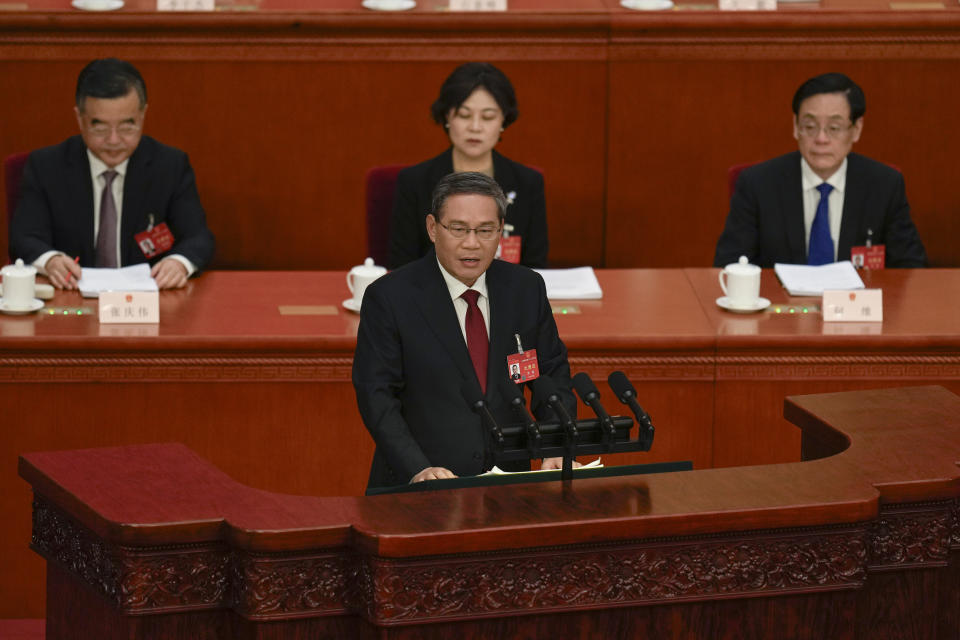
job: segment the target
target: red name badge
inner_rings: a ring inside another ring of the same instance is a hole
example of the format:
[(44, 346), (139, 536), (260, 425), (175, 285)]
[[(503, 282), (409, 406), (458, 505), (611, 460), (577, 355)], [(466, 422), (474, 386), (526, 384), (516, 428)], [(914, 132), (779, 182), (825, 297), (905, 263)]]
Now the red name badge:
[(135, 235), (135, 240), (143, 253), (148, 259), (166, 252), (173, 246), (174, 241), (174, 237), (166, 223), (161, 223), (148, 230)]
[(875, 269), (883, 269), (885, 265), (885, 245), (873, 245), (869, 247), (865, 246), (851, 247), (851, 261), (854, 266), (858, 268)]
[(511, 236), (501, 238), (500, 243), (500, 259), (509, 263), (518, 264), (520, 263), (522, 240), (520, 236)]
[(518, 384), (525, 382), (531, 381), (539, 377), (536, 349), (531, 349), (520, 353), (512, 354), (507, 357), (508, 372), (511, 380)]

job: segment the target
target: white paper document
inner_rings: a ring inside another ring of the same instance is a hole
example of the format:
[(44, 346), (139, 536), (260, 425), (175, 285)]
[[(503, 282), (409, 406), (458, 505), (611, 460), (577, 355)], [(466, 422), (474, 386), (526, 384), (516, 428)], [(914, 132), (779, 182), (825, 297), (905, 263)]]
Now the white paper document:
[[(502, 470), (499, 467), (496, 466), (481, 475), (508, 475), (518, 473), (538, 473), (552, 471), (558, 471), (554, 469), (541, 469), (534, 471), (530, 471), (510, 472)], [(582, 469), (595, 469), (604, 467), (599, 456), (596, 460), (578, 467), (574, 467), (574, 471)]]
[(590, 300), (595, 299), (601, 299), (603, 294), (593, 268), (588, 266), (568, 269), (535, 269), (545, 280), (547, 295), (549, 299), (569, 300), (580, 299)]
[(98, 297), (101, 291), (158, 291), (158, 286), (150, 274), (151, 266), (147, 262), (117, 269), (83, 267), (82, 276), (78, 282), (78, 286), (83, 297), (92, 298)]
[(789, 294), (795, 296), (821, 296), (825, 290), (843, 290), (864, 289), (864, 284), (850, 260), (817, 266), (785, 264), (775, 263), (775, 273)]

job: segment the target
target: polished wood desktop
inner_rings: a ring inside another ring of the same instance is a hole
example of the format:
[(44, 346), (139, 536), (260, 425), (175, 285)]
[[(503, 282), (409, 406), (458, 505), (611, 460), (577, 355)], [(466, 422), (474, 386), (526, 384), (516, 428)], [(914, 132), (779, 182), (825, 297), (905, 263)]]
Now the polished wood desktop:
[(789, 100), (803, 79), (827, 71), (845, 71), (865, 88), (868, 107), (864, 132), (855, 150), (902, 168), (918, 228), (935, 266), (960, 267), (954, 239), (960, 235), (960, 195), (953, 178), (960, 128), (954, 125), (960, 87), (950, 81), (960, 54), (960, 7), (955, 0), (898, 3), (834, 0), (782, 7), (774, 12), (719, 12), (714, 1), (681, 0), (672, 12), (636, 12), (621, 8), (616, 0), (511, 0), (505, 13), (452, 13), (440, 2), (421, 1), (413, 12), (376, 13), (361, 8), (359, 0), (220, 0), (212, 13), (157, 13), (149, 0), (131, 0), (118, 12), (85, 12), (72, 9), (68, 0), (15, 0), (0, 3), (0, 94), (15, 97), (0, 104), (0, 156), (56, 143), (77, 131), (71, 103), (78, 71), (92, 57), (114, 55), (132, 60), (143, 71), (149, 90), (148, 134), (189, 152), (218, 247), (215, 267), (246, 269), (345, 269), (365, 258), (364, 176), (371, 166), (420, 163), (448, 146), (444, 132), (429, 119), (429, 107), (453, 66), (468, 60), (489, 60), (504, 69), (516, 87), (521, 115), (496, 148), (517, 161), (544, 169), (553, 264), (616, 267), (709, 267), (728, 207), (728, 166), (766, 159), (795, 149)]
[[(819, 298), (791, 298), (769, 270), (763, 273), (761, 293), (783, 311), (740, 316), (726, 312), (713, 303), (717, 293), (716, 270), (685, 270), (711, 326), (716, 330), (716, 364), (714, 418), (713, 466), (749, 464), (762, 456), (769, 461), (794, 461), (800, 439), (794, 428), (783, 419), (779, 399), (787, 395), (896, 386), (936, 381), (960, 394), (960, 306), (953, 302), (960, 289), (960, 270), (890, 270), (861, 272), (866, 286), (883, 290), (884, 321), (880, 323), (823, 323), (819, 313), (802, 314), (803, 304), (819, 308)], [(791, 314), (786, 306), (792, 303), (799, 308)]]
[(842, 640), (909, 637), (957, 640), (960, 622), (960, 397), (934, 386), (791, 397), (785, 411), (804, 437), (804, 462), (623, 477), (452, 490), (367, 498), (290, 496), (244, 486), (180, 443), (23, 454), (18, 472), (34, 489), (32, 548), (47, 561), (47, 639), (312, 638), (318, 637), (401, 638), (639, 637)]
[[(3, 414), (0, 458), (10, 460), (25, 451), (95, 447), (169, 441), (182, 442), (239, 482), (274, 492), (315, 496), (362, 495), (374, 446), (359, 418), (350, 376), (358, 317), (340, 306), (348, 295), (343, 272), (210, 272), (191, 280), (186, 290), (161, 292), (161, 324), (140, 326), (100, 325), (94, 315), (64, 315), (80, 306), (92, 312), (95, 304), (73, 292), (60, 292), (44, 311), (30, 316), (0, 316), (0, 397)], [(960, 287), (960, 270), (883, 271), (866, 274), (868, 285), (884, 288), (886, 320), (879, 325), (824, 325), (817, 315), (731, 314), (715, 306), (719, 292), (716, 269), (597, 271), (605, 299), (554, 303), (559, 330), (569, 349), (572, 370), (588, 372), (599, 384), (607, 409), (626, 415), (604, 381), (608, 373), (619, 368), (633, 381), (658, 430), (651, 453), (607, 456), (607, 464), (692, 460), (696, 468), (797, 461), (801, 452), (799, 435), (782, 417), (782, 400), (788, 394), (936, 383), (960, 393), (960, 308), (947, 302)], [(12, 533), (0, 542), (0, 553), (10, 570), (0, 582), (0, 616), (40, 615), (43, 589), (39, 561), (22, 551), (19, 540), (29, 532), (28, 489), (10, 474), (0, 475), (0, 512)], [(789, 300), (769, 271), (763, 274), (763, 294), (780, 304)]]

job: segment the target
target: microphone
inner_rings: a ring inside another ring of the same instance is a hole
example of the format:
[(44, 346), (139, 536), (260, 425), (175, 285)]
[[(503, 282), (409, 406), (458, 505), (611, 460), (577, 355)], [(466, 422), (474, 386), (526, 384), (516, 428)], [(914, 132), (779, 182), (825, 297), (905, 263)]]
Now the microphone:
[(530, 452), (532, 458), (536, 458), (540, 457), (541, 435), (539, 428), (534, 418), (528, 410), (525, 403), (525, 399), (521, 390), (521, 385), (508, 381), (504, 381), (502, 385), (502, 390), (503, 394), (518, 417), (525, 427), (527, 432), (527, 447)]
[(485, 466), (489, 468), (493, 466), (493, 454), (495, 450), (502, 451), (505, 443), (502, 431), (489, 409), (483, 397), (478, 381), (472, 377), (467, 377), (461, 388), (461, 393), (473, 411), (479, 415), (481, 419), (487, 426), (489, 449), (486, 453), (489, 464)]
[(637, 394), (635, 389), (622, 371), (615, 371), (608, 376), (608, 383), (620, 401), (630, 407), (636, 418), (638, 425), (638, 438), (644, 442), (645, 451), (650, 449), (654, 435), (654, 428), (649, 416), (636, 400)]
[(584, 403), (588, 405), (598, 417), (603, 428), (602, 435), (602, 439), (605, 444), (612, 442), (615, 437), (616, 431), (611, 417), (599, 401), (600, 394), (597, 388), (588, 374), (581, 372), (575, 375), (572, 380), (576, 392)]
[(541, 376), (532, 381), (534, 394), (546, 402), (554, 411), (569, 436), (571, 445), (575, 442), (578, 435), (576, 425), (562, 401), (555, 383), (552, 379), (546, 376)]

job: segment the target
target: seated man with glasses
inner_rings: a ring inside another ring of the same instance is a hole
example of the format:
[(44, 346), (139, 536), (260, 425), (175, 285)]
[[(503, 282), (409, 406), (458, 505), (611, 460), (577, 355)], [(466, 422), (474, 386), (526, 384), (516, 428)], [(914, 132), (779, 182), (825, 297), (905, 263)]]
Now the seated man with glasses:
[(31, 152), (24, 170), (20, 196), (10, 228), (10, 256), (35, 265), (56, 287), (75, 289), (83, 267), (113, 268), (146, 262), (152, 263), (151, 272), (160, 288), (184, 287), (190, 275), (207, 266), (214, 252), (214, 239), (200, 203), (193, 171), (185, 153), (141, 135), (147, 104), (146, 86), (135, 66), (117, 59), (103, 59), (91, 62), (78, 74), (75, 111), (80, 133), (59, 144)]
[(925, 250), (911, 217), (902, 174), (890, 167), (850, 151), (859, 139), (864, 125), (865, 97), (860, 87), (842, 73), (828, 73), (806, 80), (793, 97), (794, 134), (799, 150), (742, 170), (737, 181), (725, 227), (717, 243), (714, 265), (721, 267), (737, 261), (742, 254), (761, 267), (771, 267), (776, 263), (821, 264), (851, 259), (851, 246), (884, 245), (886, 267), (925, 267), (927, 262)]
[[(502, 387), (513, 383), (507, 356), (517, 353), (519, 342), (524, 350), (534, 350), (539, 375), (551, 377), (572, 416), (577, 408), (572, 393), (567, 351), (558, 334), (541, 276), (525, 267), (494, 259), (508, 201), (496, 181), (481, 172), (460, 172), (442, 178), (433, 192), (431, 214), (426, 216), (426, 231), (435, 248), (424, 256), (376, 280), (364, 292), (353, 369), (353, 382), (362, 419), (377, 445), (367, 488), (387, 487), (426, 480), (479, 474), (491, 468), (485, 456), (484, 427), (463, 394), (465, 383), (482, 394), (499, 425), (516, 422)], [(551, 411), (533, 402), (534, 414), (543, 420)], [(543, 468), (560, 468), (560, 458), (545, 459)]]

